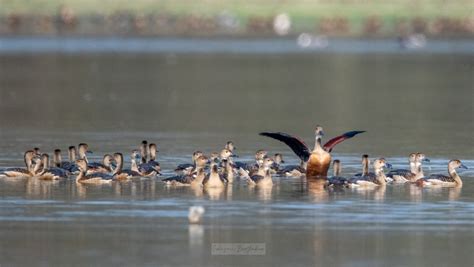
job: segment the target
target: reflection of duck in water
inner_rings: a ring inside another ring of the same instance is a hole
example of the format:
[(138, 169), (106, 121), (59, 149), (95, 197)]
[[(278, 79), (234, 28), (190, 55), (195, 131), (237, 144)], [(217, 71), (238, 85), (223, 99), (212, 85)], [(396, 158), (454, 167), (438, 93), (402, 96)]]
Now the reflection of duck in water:
[(432, 186), (453, 187), (462, 187), (463, 183), (460, 176), (457, 174), (456, 169), (460, 168), (465, 169), (469, 169), (464, 165), (462, 164), (460, 160), (451, 160), (448, 164), (448, 171), (449, 175), (437, 174), (433, 174), (426, 178), (423, 178), (416, 181), (416, 184), (420, 186)]
[(353, 137), (358, 134), (365, 132), (363, 131), (351, 131), (330, 140), (322, 146), (321, 141), (322, 137), (324, 134), (322, 126), (317, 126), (315, 132), (315, 147), (311, 153), (309, 149), (305, 143), (298, 138), (281, 132), (274, 133), (264, 132), (260, 133), (260, 135), (270, 137), (278, 140), (288, 145), (302, 161), (307, 162), (306, 171), (306, 177), (311, 178), (326, 177), (331, 161), (331, 157), (330, 153), (335, 146), (345, 140)]

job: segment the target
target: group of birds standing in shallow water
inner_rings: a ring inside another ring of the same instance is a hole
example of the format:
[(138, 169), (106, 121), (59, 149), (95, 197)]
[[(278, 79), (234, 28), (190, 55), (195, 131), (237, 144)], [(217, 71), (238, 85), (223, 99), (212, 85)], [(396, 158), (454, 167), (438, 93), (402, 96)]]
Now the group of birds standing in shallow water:
[[(463, 182), (455, 170), (459, 168), (468, 168), (456, 159), (448, 162), (448, 175), (438, 174), (424, 175), (422, 164), (430, 160), (422, 153), (413, 153), (409, 155), (409, 169), (403, 169), (391, 170), (391, 165), (383, 158), (377, 158), (372, 162), (373, 172), (369, 172), (370, 161), (368, 155), (362, 155), (362, 172), (349, 177), (341, 176), (342, 163), (337, 159), (333, 161), (330, 153), (337, 144), (364, 132), (365, 131), (351, 131), (331, 139), (323, 145), (321, 141), (324, 134), (322, 127), (317, 126), (315, 132), (315, 146), (311, 151), (301, 139), (282, 132), (264, 132), (260, 134), (280, 141), (288, 145), (300, 159), (300, 165), (284, 165), (283, 155), (278, 153), (270, 158), (265, 150), (258, 150), (255, 154), (255, 162), (242, 162), (236, 161), (235, 147), (232, 141), (227, 142), (225, 146), (220, 152), (213, 152), (208, 156), (200, 151), (195, 151), (192, 156), (192, 163), (178, 165), (175, 170), (176, 175), (162, 179), (165, 184), (171, 186), (195, 186), (211, 188), (222, 188), (238, 180), (245, 180), (250, 186), (269, 187), (273, 185), (273, 175), (280, 175), (298, 177), (304, 176), (308, 179), (322, 181), (325, 187), (339, 187), (343, 188), (356, 187), (375, 187), (384, 186), (389, 183), (413, 183), (419, 186), (438, 186), (461, 187)], [(24, 157), (26, 168), (8, 168), (0, 170), (0, 177), (29, 177), (34, 179), (49, 180), (67, 179), (74, 176), (77, 183), (107, 183), (139, 177), (155, 177), (161, 175), (161, 168), (156, 158), (158, 150), (156, 144), (143, 141), (139, 149), (131, 151), (131, 169), (124, 169), (124, 157), (122, 153), (107, 154), (103, 156), (102, 162), (90, 162), (87, 156), (90, 152), (87, 144), (82, 143), (77, 146), (70, 146), (68, 150), (68, 161), (62, 161), (61, 150), (56, 149), (51, 160), (47, 153), (41, 154), (37, 148), (25, 152)], [(333, 176), (328, 176), (328, 171), (332, 161), (333, 168)]]

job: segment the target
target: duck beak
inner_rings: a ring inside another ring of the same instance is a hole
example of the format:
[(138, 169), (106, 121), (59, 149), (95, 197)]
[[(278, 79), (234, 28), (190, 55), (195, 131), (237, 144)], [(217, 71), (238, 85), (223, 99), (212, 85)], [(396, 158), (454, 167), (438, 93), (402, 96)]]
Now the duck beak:
[(281, 160), (281, 163), (285, 163), (285, 161), (283, 160)]
[(464, 169), (468, 169), (468, 167), (463, 164), (462, 164), (458, 167)]
[(429, 158), (425, 158), (421, 161), (424, 162), (430, 162), (430, 159)]
[(231, 157), (238, 157), (236, 158), (240, 157), (236, 154), (232, 154)]
[(392, 164), (388, 163), (386, 163), (385, 166), (387, 169), (392, 169)]
[(93, 152), (89, 150), (87, 150), (86, 153), (89, 154), (93, 154)]

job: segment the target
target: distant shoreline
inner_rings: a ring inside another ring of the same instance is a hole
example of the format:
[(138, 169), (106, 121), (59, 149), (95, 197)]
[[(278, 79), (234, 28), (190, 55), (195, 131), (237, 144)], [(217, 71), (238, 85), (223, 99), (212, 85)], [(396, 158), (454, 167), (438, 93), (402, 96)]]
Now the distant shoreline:
[(197, 1), (145, 0), (126, 1), (122, 0), (107, 1), (37, 0), (20, 2), (0, 0), (0, 36), (24, 35), (47, 36), (127, 36), (140, 37), (153, 36), (208, 37), (222, 36), (227, 37), (251, 37), (294, 36), (304, 32), (310, 34), (343, 37), (383, 38), (405, 36), (417, 33), (432, 37), (474, 37), (474, 16), (467, 0), (440, 1), (436, 0), (398, 1), (395, 5), (389, 1), (351, 0), (321, 0), (313, 1), (299, 0), (280, 2), (261, 0), (246, 2), (231, 0), (224, 2), (216, 0)]

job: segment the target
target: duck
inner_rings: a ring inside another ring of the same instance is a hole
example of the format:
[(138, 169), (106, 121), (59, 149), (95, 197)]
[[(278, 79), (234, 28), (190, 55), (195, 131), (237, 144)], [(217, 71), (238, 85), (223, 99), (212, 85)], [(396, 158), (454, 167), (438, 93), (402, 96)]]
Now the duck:
[(263, 159), (267, 157), (268, 152), (265, 150), (261, 149), (256, 151), (255, 156), (255, 163), (251, 163), (237, 162), (234, 163), (235, 168), (238, 169), (238, 172), (240, 176), (247, 177), (251, 171), (252, 172), (258, 170), (259, 166), (263, 163)]
[(123, 158), (123, 154), (118, 152), (114, 153), (113, 157), (117, 165), (113, 172), (113, 178), (119, 180), (123, 180), (128, 179), (134, 177), (138, 177), (142, 175), (138, 172), (130, 169), (123, 169), (124, 160)]
[(156, 144), (152, 143), (150, 143), (148, 147), (149, 158), (150, 158), (148, 162), (143, 163), (143, 157), (142, 159), (142, 163), (138, 165), (138, 170), (142, 175), (143, 176), (156, 176), (161, 174), (161, 169), (160, 165), (156, 160), (156, 153), (158, 152)]
[(61, 156), (61, 151), (60, 149), (56, 149), (54, 153), (54, 157), (53, 160), (56, 167), (64, 169), (71, 173), (75, 173), (79, 171), (77, 166), (75, 165), (76, 157), (76, 147), (74, 146), (69, 146), (68, 149), (68, 160), (70, 161), (62, 161)]
[(201, 172), (201, 170), (204, 171), (208, 163), (210, 163), (210, 162), (209, 158), (203, 155), (196, 159), (196, 165), (189, 173), (178, 175), (164, 179), (163, 181), (168, 185), (176, 185), (180, 183), (186, 183), (182, 181), (192, 181), (196, 175), (196, 174)]
[(408, 182), (413, 183), (420, 179), (424, 177), (424, 174), (422, 166), (423, 162), (431, 162), (423, 153), (412, 153), (409, 157), (410, 166), (410, 170), (398, 170), (389, 172), (387, 176), (393, 178), (395, 183), (406, 183)]
[(357, 178), (359, 177), (368, 175), (369, 171), (370, 160), (368, 155), (367, 154), (363, 154), (365, 155), (362, 155), (362, 162), (361, 160), (362, 166), (362, 171), (363, 172), (354, 174), (352, 178)]
[(209, 174), (204, 178), (203, 182), (203, 186), (206, 188), (224, 188), (226, 184), (226, 181), (224, 177), (219, 173), (217, 164), (213, 163), (211, 163), (211, 169)]
[(233, 165), (230, 159), (226, 159), (222, 161), (223, 169), (223, 176), (225, 180), (229, 183), (233, 183), (234, 179), (234, 170)]
[(234, 150), (236, 150), (237, 149), (234, 144), (233, 141), (227, 141), (225, 146), (224, 148), (228, 150), (234, 154), (234, 156), (236, 156), (234, 152)]
[(78, 149), (79, 159), (84, 159), (88, 164), (89, 162), (87, 156), (87, 154), (93, 153), (89, 150), (89, 146), (85, 143), (81, 143), (78, 145)]
[(347, 132), (330, 140), (322, 146), (321, 144), (321, 140), (324, 134), (323, 128), (317, 124), (315, 131), (315, 144), (314, 148), (311, 152), (305, 143), (301, 139), (282, 132), (261, 132), (260, 135), (272, 138), (282, 142), (289, 146), (301, 160), (307, 162), (306, 167), (306, 178), (323, 178), (327, 177), (327, 173), (331, 162), (331, 155), (330, 153), (336, 145), (348, 139), (365, 132), (366, 131), (353, 131)]
[(193, 151), (192, 159), (193, 163), (191, 164), (181, 164), (177, 166), (174, 171), (179, 174), (189, 174), (195, 166), (195, 162), (197, 158), (203, 155), (203, 152), (199, 151), (195, 151), (194, 153)]
[(156, 161), (156, 156), (157, 152), (159, 152), (155, 143), (150, 143), (148, 149), (149, 154), (149, 158), (148, 162), (144, 163), (143, 163), (138, 166), (140, 171), (144, 173), (148, 173), (150, 175), (159, 175), (161, 174), (161, 170), (160, 163)]
[(148, 148), (148, 142), (145, 140), (144, 139), (141, 143), (140, 147), (141, 163), (141, 164), (145, 164), (147, 161), (147, 157), (149, 153)]
[(400, 169), (392, 170), (386, 175), (387, 177), (392, 179), (396, 183), (405, 183), (415, 178), (417, 174), (415, 173), (417, 172), (416, 165), (416, 159), (417, 153), (411, 153), (408, 158), (409, 162), (410, 170), (406, 169)]
[(270, 158), (266, 158), (264, 163), (255, 174), (250, 175), (248, 179), (247, 180), (249, 185), (253, 186), (264, 187), (268, 187), (273, 185), (273, 182), (271, 174), (271, 165), (273, 165), (273, 160)]
[(206, 176), (205, 170), (202, 168), (191, 174), (171, 177), (163, 180), (167, 186), (202, 186), (204, 180)]
[(281, 166), (281, 164), (285, 162), (283, 159), (283, 155), (279, 153), (276, 153), (272, 158), (274, 162), (273, 166), (271, 168), (271, 172), (272, 174), (276, 174), (279, 173)]
[(86, 160), (84, 159), (80, 159), (76, 160), (76, 165), (77, 165), (79, 169), (79, 173), (76, 178), (76, 182), (79, 183), (92, 184), (96, 184), (111, 183), (114, 179), (113, 175), (105, 173), (96, 173), (86, 174), (88, 169), (88, 164)]
[(384, 167), (390, 169), (391, 165), (383, 158), (378, 158), (373, 163), (374, 173), (370, 172), (366, 175), (363, 175), (359, 177), (355, 177), (349, 180), (349, 186), (354, 187), (368, 187), (385, 186), (387, 182), (386, 177), (384, 171)]
[(440, 174), (433, 174), (428, 177), (417, 180), (416, 184), (420, 186), (429, 186), (452, 187), (462, 187), (463, 183), (461, 177), (457, 173), (456, 169), (468, 169), (459, 159), (449, 160), (448, 167), (448, 175)]
[(341, 175), (342, 164), (341, 164), (340, 160), (337, 159), (333, 161), (333, 176), (332, 176), (329, 178), (328, 179), (327, 186), (332, 187), (344, 187), (348, 186), (349, 180)]
[(103, 157), (102, 163), (96, 162), (94, 162), (88, 163), (88, 173), (102, 172), (103, 173), (111, 173), (112, 171), (112, 165), (114, 158), (113, 156), (109, 154), (105, 154)]
[(66, 170), (61, 168), (55, 167), (51, 167), (50, 169), (49, 162), (49, 155), (45, 153), (44, 152), (41, 156), (41, 160), (42, 168), (34, 177), (35, 177), (41, 180), (52, 180), (65, 179), (69, 176), (69, 172)]
[(0, 176), (7, 177), (33, 177), (38, 170), (39, 170), (41, 166), (40, 159), (34, 150), (29, 150), (24, 153), (24, 161), (26, 168), (9, 168), (5, 169), (0, 172)]

